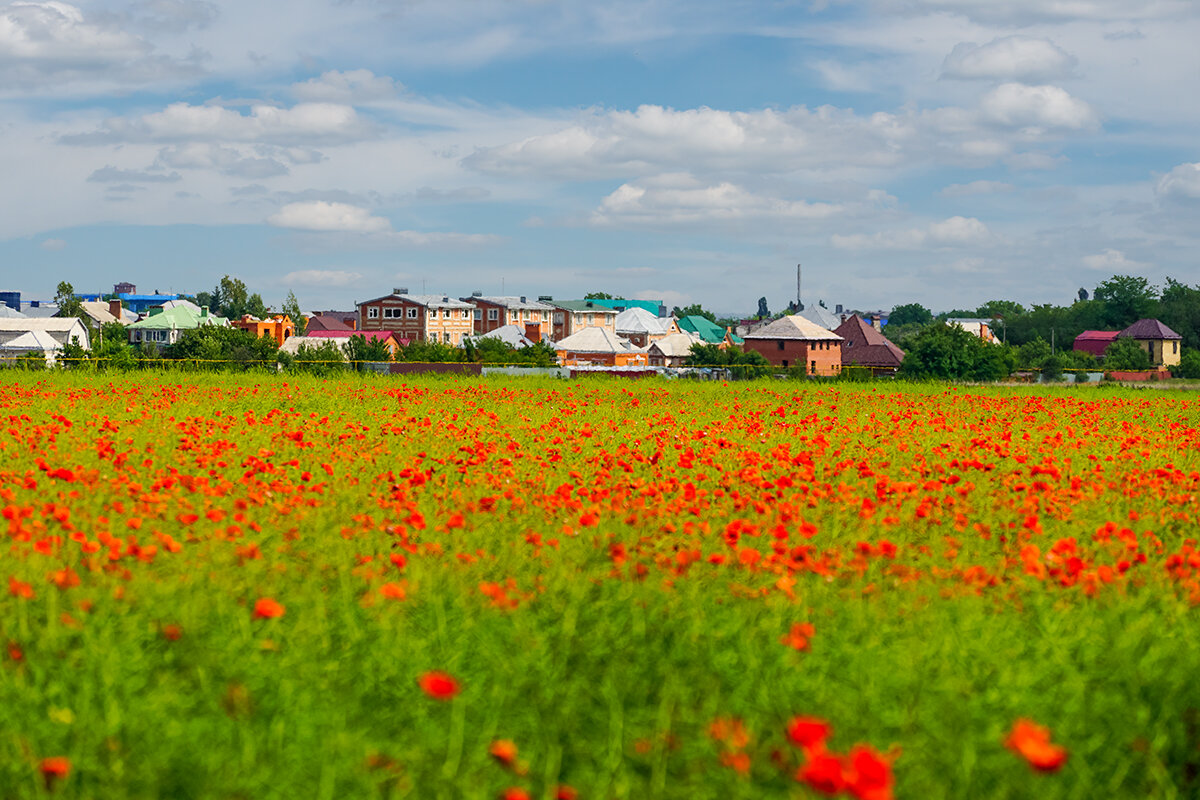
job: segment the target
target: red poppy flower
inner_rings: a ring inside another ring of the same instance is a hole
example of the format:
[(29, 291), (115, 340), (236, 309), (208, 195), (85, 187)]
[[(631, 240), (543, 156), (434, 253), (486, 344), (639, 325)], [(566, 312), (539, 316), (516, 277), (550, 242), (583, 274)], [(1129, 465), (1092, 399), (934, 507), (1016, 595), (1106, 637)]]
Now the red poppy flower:
[(792, 718), (787, 725), (787, 736), (794, 745), (808, 751), (823, 749), (825, 742), (832, 733), (832, 729), (828, 722), (817, 718), (796, 716)]
[(1032, 767), (1040, 771), (1050, 772), (1057, 771), (1068, 759), (1066, 748), (1050, 743), (1050, 730), (1027, 719), (1017, 719), (1004, 745), (1025, 758)]
[(285, 612), (285, 607), (281, 604), (272, 598), (266, 597), (257, 600), (254, 607), (253, 616), (257, 619), (271, 619), (281, 617)]
[(427, 672), (420, 676), (418, 680), (419, 686), (430, 698), (443, 701), (448, 701), (461, 692), (461, 685), (457, 679), (445, 672), (436, 670)]

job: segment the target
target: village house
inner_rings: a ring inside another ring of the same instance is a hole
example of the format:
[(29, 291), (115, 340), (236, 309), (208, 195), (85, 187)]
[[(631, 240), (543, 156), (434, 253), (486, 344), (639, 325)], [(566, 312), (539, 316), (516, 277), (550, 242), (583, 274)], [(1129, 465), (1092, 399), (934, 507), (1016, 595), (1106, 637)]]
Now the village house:
[(445, 295), (409, 294), (407, 288), (397, 288), (389, 295), (357, 303), (361, 331), (384, 330), (393, 332), (402, 345), (419, 340), (459, 346), (473, 333), (475, 306)]
[(554, 307), (552, 314), (551, 339), (557, 342), (586, 328), (594, 327), (601, 328), (616, 336), (615, 320), (618, 313), (615, 309), (610, 308), (595, 300), (554, 301), (551, 296), (539, 296), (539, 300)]
[(787, 368), (800, 367), (809, 375), (831, 376), (840, 372), (841, 366), (842, 337), (800, 316), (787, 315), (745, 336), (745, 352), (759, 352), (773, 365)]
[(554, 345), (560, 365), (565, 366), (644, 366), (648, 364), (647, 352), (632, 347), (609, 329), (598, 327), (588, 327), (560, 340)]
[(80, 319), (72, 317), (61, 318), (55, 317), (46, 318), (0, 317), (0, 359), (7, 360), (32, 352), (40, 353), (49, 365), (56, 362), (58, 354), (67, 343), (74, 343), (86, 349), (90, 347), (89, 329)]
[(735, 335), (729, 327), (723, 328), (705, 317), (697, 315), (681, 317), (677, 322), (678, 329), (682, 332), (694, 334), (707, 344), (715, 344), (722, 350), (733, 348), (741, 348), (744, 341), (743, 337)]
[(300, 338), (302, 344), (305, 340), (315, 346), (319, 346), (323, 341), (330, 340), (336, 341), (343, 350), (347, 350), (351, 337), (361, 337), (368, 342), (381, 341), (388, 348), (390, 360), (396, 360), (401, 343), (392, 331), (355, 331), (337, 330), (335, 331), (313, 331)]
[(661, 367), (682, 367), (691, 355), (692, 346), (702, 341), (693, 334), (677, 332), (658, 339), (650, 344), (647, 351), (647, 355), (650, 366)]
[(1142, 319), (1118, 333), (1116, 338), (1130, 338), (1134, 340), (1147, 351), (1152, 367), (1167, 367), (1179, 365), (1181, 360), (1180, 346), (1183, 337), (1156, 319)]
[(658, 317), (640, 306), (632, 306), (619, 312), (615, 319), (615, 331), (617, 335), (628, 340), (632, 344), (638, 347), (647, 347), (652, 343), (672, 334), (681, 332), (677, 323), (673, 317)]
[(147, 316), (126, 327), (130, 343), (137, 345), (148, 343), (160, 348), (177, 343), (183, 332), (205, 326), (229, 326), (228, 320), (210, 313), (206, 305), (193, 312), (196, 307), (189, 303), (181, 303), (168, 308), (158, 306), (150, 308)]
[(248, 332), (256, 338), (268, 336), (275, 342), (276, 346), (280, 346), (294, 334), (294, 325), (289, 316), (281, 314), (274, 315), (262, 321), (246, 313), (241, 319), (230, 322), (231, 326)]
[(1119, 337), (1120, 331), (1085, 330), (1075, 338), (1072, 350), (1088, 353), (1099, 359), (1103, 359), (1106, 349)]
[(971, 318), (951, 318), (946, 320), (947, 324), (958, 327), (979, 338), (987, 344), (1001, 344), (1000, 339), (996, 337), (991, 327), (993, 321), (989, 319)]
[(895, 375), (901, 364), (905, 353), (874, 327), (857, 314), (851, 316), (833, 331), (843, 339), (841, 353), (842, 367), (854, 366), (870, 369), (873, 376)]
[(334, 330), (341, 331), (357, 330), (357, 313), (352, 314), (354, 325), (349, 324), (346, 319), (341, 316), (323, 313), (315, 313), (305, 318), (305, 332)]
[(494, 331), (505, 326), (517, 326), (525, 338), (533, 342), (552, 339), (553, 333), (552, 317), (556, 307), (539, 300), (531, 300), (524, 296), (485, 296), (480, 291), (461, 299), (473, 306), (473, 333), (477, 336)]

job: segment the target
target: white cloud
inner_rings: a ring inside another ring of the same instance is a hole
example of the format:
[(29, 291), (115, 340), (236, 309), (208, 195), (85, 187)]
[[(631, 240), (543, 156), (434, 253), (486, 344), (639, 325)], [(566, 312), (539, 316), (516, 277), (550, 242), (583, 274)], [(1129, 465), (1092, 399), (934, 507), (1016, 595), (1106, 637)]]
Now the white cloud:
[(288, 166), (273, 158), (248, 156), (238, 149), (207, 142), (195, 142), (162, 148), (156, 160), (156, 165), (181, 169), (211, 169), (228, 176), (256, 180), (288, 174)]
[(277, 212), (266, 219), (268, 224), (279, 227), (310, 231), (331, 232), (379, 233), (391, 230), (391, 224), (386, 218), (373, 216), (368, 209), (337, 202), (312, 201), (292, 203), (284, 206)]
[(853, 250), (872, 249), (908, 249), (979, 246), (991, 243), (995, 238), (985, 224), (978, 219), (957, 216), (938, 222), (932, 223), (923, 228), (894, 231), (883, 231), (872, 234), (851, 234), (847, 235), (833, 234), (830, 242), (837, 248)]
[(1085, 256), (1080, 261), (1089, 269), (1100, 271), (1109, 274), (1135, 274), (1146, 269), (1149, 265), (1145, 263), (1132, 260), (1120, 251), (1108, 247), (1102, 253)]
[(880, 0), (880, 4), (889, 8), (903, 8), (907, 10), (943, 11), (954, 12), (982, 22), (1027, 25), (1045, 21), (1124, 21), (1193, 16), (1198, 12), (1192, 0)]
[(603, 199), (591, 218), (591, 224), (598, 226), (649, 224), (653, 225), (726, 223), (756, 220), (785, 220), (800, 221), (823, 220), (842, 212), (844, 207), (828, 203), (811, 203), (755, 194), (729, 182), (703, 186), (689, 176), (661, 177), (655, 180), (623, 184)]
[(1179, 200), (1193, 200), (1200, 199), (1200, 163), (1184, 163), (1175, 167), (1169, 172), (1161, 177), (1156, 186), (1156, 194), (1160, 197)]
[(996, 39), (982, 46), (972, 43), (959, 43), (946, 58), (942, 68), (942, 75), (949, 78), (1041, 82), (1070, 77), (1078, 61), (1048, 39), (1014, 35)]
[(179, 33), (189, 30), (197, 30), (206, 28), (216, 21), (220, 14), (218, 7), (213, 3), (205, 0), (142, 0), (134, 4), (132, 9), (138, 16), (139, 23), (152, 30), (173, 33)]
[(54, 251), (59, 251), (64, 249), (67, 245), (65, 240), (58, 238), (48, 238), (42, 242), (40, 246), (45, 250)]
[(377, 76), (366, 68), (352, 71), (327, 71), (317, 78), (291, 85), (291, 93), (300, 100), (310, 102), (330, 102), (348, 105), (354, 105), (393, 98), (403, 87), (388, 76)]
[(321, 270), (314, 269), (288, 272), (283, 278), (281, 282), (286, 285), (321, 287), (337, 287), (350, 286), (358, 283), (363, 277), (362, 273), (340, 270)]
[(941, 190), (940, 194), (946, 197), (959, 197), (990, 194), (1005, 193), (1013, 191), (1015, 187), (1009, 183), (987, 180), (978, 180), (964, 184), (954, 184), (947, 186)]
[(1085, 130), (1098, 126), (1098, 116), (1087, 103), (1072, 96), (1062, 88), (1049, 85), (1031, 86), (1019, 83), (1005, 83), (988, 92), (981, 100), (981, 110), (986, 118), (998, 124), (1015, 128), (1026, 128), (1034, 131), (1055, 130)]
[(181, 142), (185, 141), (262, 142), (291, 145), (327, 142), (338, 143), (367, 138), (375, 133), (372, 126), (359, 117), (353, 107), (330, 103), (303, 103), (287, 108), (260, 104), (254, 105), (246, 115), (220, 105), (196, 105), (180, 102), (170, 105), (162, 111), (131, 119), (117, 117), (105, 120), (100, 129), (90, 133), (65, 136), (61, 141), (71, 144), (91, 144), (133, 142)]

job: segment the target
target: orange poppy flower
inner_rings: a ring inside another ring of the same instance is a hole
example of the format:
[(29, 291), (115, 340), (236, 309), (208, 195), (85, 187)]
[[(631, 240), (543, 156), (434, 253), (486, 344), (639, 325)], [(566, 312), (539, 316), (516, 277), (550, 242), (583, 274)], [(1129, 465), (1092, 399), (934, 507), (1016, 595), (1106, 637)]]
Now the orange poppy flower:
[(269, 597), (265, 597), (257, 600), (254, 607), (253, 616), (257, 619), (272, 619), (280, 617), (285, 613), (285, 607), (274, 599)]
[(1068, 760), (1068, 754), (1065, 748), (1051, 743), (1049, 729), (1027, 719), (1017, 719), (1004, 745), (1024, 758), (1032, 767), (1040, 771), (1049, 772), (1057, 771)]
[(443, 671), (434, 670), (422, 674), (418, 679), (419, 686), (430, 698), (443, 701), (448, 701), (461, 692), (461, 685), (457, 679)]

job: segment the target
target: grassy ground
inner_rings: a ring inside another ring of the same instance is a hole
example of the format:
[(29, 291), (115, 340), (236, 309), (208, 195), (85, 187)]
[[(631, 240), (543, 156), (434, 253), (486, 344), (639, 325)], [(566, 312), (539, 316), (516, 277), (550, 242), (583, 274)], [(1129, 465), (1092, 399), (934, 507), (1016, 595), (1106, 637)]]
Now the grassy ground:
[[(829, 721), (834, 753), (862, 744), (891, 762), (897, 798), (1193, 797), (1200, 794), (1199, 557), (1193, 553), (1200, 477), (1200, 406), (1188, 395), (1108, 388), (956, 388), (873, 384), (817, 387), (781, 382), (718, 385), (657, 382), (347, 378), (335, 381), (270, 376), (1, 374), (0, 507), (9, 539), (0, 580), (0, 742), (0, 798), (496, 797), (516, 786), (532, 797), (629, 798), (746, 798), (819, 796), (795, 774), (812, 757), (787, 740), (787, 722), (798, 714)], [(1039, 773), (1003, 743), (1020, 717), (1044, 724), (1069, 756), (1058, 771)], [(453, 676), (461, 691), (442, 701), (423, 691), (418, 680), (434, 669)], [(518, 748), (510, 764), (488, 752), (501, 739)], [(263, 597), (281, 604), (281, 616), (254, 613)]]

